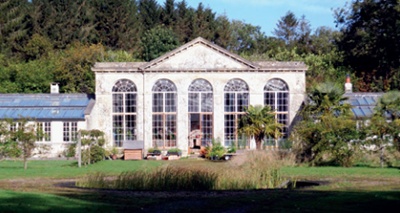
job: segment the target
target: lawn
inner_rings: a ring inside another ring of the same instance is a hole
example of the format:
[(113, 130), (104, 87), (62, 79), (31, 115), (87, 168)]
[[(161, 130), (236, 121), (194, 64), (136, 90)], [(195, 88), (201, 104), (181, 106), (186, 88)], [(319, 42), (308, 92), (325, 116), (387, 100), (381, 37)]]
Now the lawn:
[(115, 175), (125, 171), (131, 171), (139, 169), (153, 168), (161, 163), (156, 161), (104, 161), (99, 162), (92, 165), (79, 167), (76, 161), (60, 160), (33, 160), (29, 161), (27, 170), (23, 170), (23, 163), (20, 161), (0, 161), (0, 180), (5, 179), (28, 178), (74, 178), (82, 176), (88, 173), (101, 171), (111, 175)]
[(28, 170), (24, 171), (22, 162), (6, 161), (0, 161), (0, 212), (124, 212), (128, 211), (143, 212), (176, 212), (180, 211), (201, 212), (213, 211), (218, 212), (263, 212), (267, 211), (300, 212), (370, 212), (390, 210), (399, 207), (400, 199), (400, 170), (396, 168), (383, 168), (355, 167), (351, 168), (333, 167), (282, 167), (281, 174), (289, 179), (314, 181), (324, 183), (318, 187), (289, 190), (285, 189), (238, 191), (167, 192), (149, 192), (94, 190), (74, 188), (57, 185), (59, 179), (73, 179), (92, 172), (105, 172), (113, 176), (124, 171), (153, 168), (163, 163), (182, 164), (204, 164), (218, 167), (224, 164), (195, 160), (181, 160), (172, 162), (160, 161), (103, 161), (87, 167), (77, 168), (75, 161), (30, 161)]

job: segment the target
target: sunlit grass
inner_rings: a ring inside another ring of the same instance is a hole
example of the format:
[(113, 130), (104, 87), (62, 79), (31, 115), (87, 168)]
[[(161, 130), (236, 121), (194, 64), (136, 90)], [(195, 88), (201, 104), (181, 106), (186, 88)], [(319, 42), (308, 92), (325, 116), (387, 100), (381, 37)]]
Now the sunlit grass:
[(68, 198), (60, 196), (40, 193), (13, 192), (13, 191), (0, 190), (0, 212), (56, 212), (60, 213), (65, 212), (113, 212), (111, 206), (95, 202), (91, 202)]
[(87, 167), (83, 166), (79, 168), (76, 161), (60, 160), (31, 160), (27, 170), (23, 170), (23, 163), (19, 161), (0, 161), (0, 179), (33, 178), (37, 177), (56, 178), (71, 178), (83, 176), (88, 173), (100, 172), (104, 172), (110, 175), (116, 175), (122, 172), (149, 168), (153, 168), (161, 164), (163, 162), (151, 161), (125, 161), (121, 160), (109, 161), (102, 161), (91, 165)]

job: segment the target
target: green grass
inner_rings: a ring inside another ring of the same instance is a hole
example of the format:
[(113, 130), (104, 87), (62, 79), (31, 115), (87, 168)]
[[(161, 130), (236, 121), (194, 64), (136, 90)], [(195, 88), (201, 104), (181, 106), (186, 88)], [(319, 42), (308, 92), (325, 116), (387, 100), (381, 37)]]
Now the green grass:
[(293, 176), (301, 178), (311, 179), (330, 178), (368, 178), (400, 178), (400, 169), (396, 168), (382, 168), (360, 167), (353, 167), (349, 168), (341, 167), (305, 167), (299, 166), (301, 167), (283, 167), (281, 170), (282, 175), (289, 176)]
[(102, 161), (89, 166), (79, 168), (76, 161), (58, 160), (31, 160), (28, 164), (28, 170), (23, 170), (23, 163), (20, 161), (0, 161), (0, 180), (5, 179), (32, 178), (39, 178), (43, 177), (48, 178), (72, 178), (84, 176), (86, 174), (96, 172), (103, 172), (112, 175), (116, 175), (126, 171), (132, 171), (140, 169), (153, 168), (161, 164), (163, 162), (151, 161), (124, 161), (120, 160), (114, 161)]
[(291, 190), (250, 190), (242, 194), (234, 192), (230, 193), (210, 191), (196, 192), (200, 195), (190, 196), (190, 193), (170, 193), (149, 192), (150, 196), (129, 194), (130, 191), (109, 192), (104, 190), (98, 190), (94, 191), (68, 188), (58, 192), (50, 182), (43, 187), (34, 180), (30, 186), (22, 184), (14, 188), (13, 179), (52, 178), (56, 179), (82, 177), (89, 173), (102, 172), (108, 175), (117, 175), (123, 172), (153, 168), (163, 164), (213, 167), (218, 169), (230, 162), (211, 162), (186, 159), (177, 161), (103, 161), (87, 167), (78, 168), (75, 161), (50, 161), (44, 160), (30, 161), (28, 170), (24, 171), (22, 162), (6, 161), (0, 161), (0, 183), (14, 190), (0, 190), (0, 212), (119, 212), (155, 212), (159, 211), (172, 212), (188, 211), (193, 212), (203, 212), (210, 210), (217, 212), (264, 212), (268, 211), (277, 212), (370, 212), (387, 211), (398, 208), (400, 201), (400, 168), (386, 168), (356, 167), (351, 168), (333, 167), (309, 167), (305, 166), (291, 167), (282, 167), (280, 171), (282, 176), (298, 180), (325, 181), (330, 184), (311, 188)]
[(86, 201), (75, 199), (55, 195), (40, 193), (36, 193), (16, 192), (12, 191), (0, 190), (0, 212), (55, 212), (59, 213), (68, 212), (112, 212), (114, 208), (108, 204), (98, 203), (91, 201)]

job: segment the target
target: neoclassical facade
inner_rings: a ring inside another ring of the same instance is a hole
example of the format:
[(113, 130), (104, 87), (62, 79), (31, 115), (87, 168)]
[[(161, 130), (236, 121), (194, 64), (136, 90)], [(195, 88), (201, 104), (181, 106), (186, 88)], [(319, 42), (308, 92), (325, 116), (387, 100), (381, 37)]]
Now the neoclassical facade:
[(92, 68), (96, 76), (96, 103), (91, 113), (90, 128), (103, 130), (106, 134), (109, 145), (121, 147), (128, 143), (141, 143), (145, 150), (152, 147), (164, 149), (176, 147), (186, 152), (190, 148), (205, 146), (218, 137), (224, 146), (243, 144), (252, 149), (252, 143), (242, 139), (237, 133), (237, 124), (245, 109), (249, 105), (270, 105), (275, 113), (277, 121), (285, 125), (284, 132), (286, 137), (297, 113), (305, 98), (305, 73), (307, 68), (302, 62), (254, 62), (246, 60), (202, 38), (198, 38), (150, 62), (134, 62), (130, 63), (112, 62), (96, 63)]

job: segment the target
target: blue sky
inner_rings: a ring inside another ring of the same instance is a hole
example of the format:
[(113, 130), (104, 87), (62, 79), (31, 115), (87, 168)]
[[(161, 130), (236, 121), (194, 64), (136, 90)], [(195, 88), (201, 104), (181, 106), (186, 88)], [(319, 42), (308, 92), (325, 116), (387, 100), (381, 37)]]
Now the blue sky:
[[(313, 30), (321, 26), (327, 26), (335, 29), (333, 13), (333, 9), (344, 7), (349, 0), (186, 0), (187, 4), (195, 9), (201, 1), (204, 6), (212, 9), (217, 15), (221, 15), (225, 14), (229, 19), (239, 20), (256, 26), (260, 26), (262, 31), (267, 35), (271, 36), (279, 20), (290, 10), (300, 19), (303, 14), (310, 23)], [(157, 0), (160, 5), (164, 5), (165, 0)], [(181, 2), (181, 0), (175, 0), (175, 2)]]

